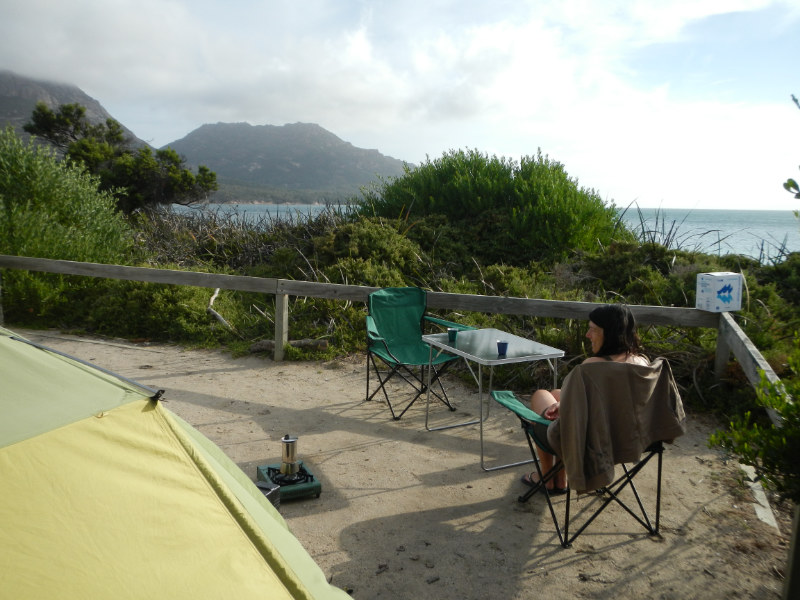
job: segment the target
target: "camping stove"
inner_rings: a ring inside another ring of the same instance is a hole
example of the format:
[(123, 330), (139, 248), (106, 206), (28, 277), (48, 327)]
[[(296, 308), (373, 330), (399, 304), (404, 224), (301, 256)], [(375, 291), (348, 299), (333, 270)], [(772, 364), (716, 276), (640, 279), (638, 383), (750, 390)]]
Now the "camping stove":
[(257, 467), (257, 480), (261, 482), (270, 482), (279, 488), (280, 499), (290, 499), (314, 495), (319, 498), (321, 491), (321, 484), (307, 468), (303, 465), (303, 461), (297, 459), (296, 448), (297, 438), (286, 434), (282, 440), (282, 463), (278, 465), (266, 465)]

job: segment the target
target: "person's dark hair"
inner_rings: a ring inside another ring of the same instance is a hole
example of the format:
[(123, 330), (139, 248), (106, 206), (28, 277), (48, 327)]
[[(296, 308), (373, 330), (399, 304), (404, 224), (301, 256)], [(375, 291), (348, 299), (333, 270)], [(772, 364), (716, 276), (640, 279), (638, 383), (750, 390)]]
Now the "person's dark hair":
[(606, 304), (595, 309), (589, 314), (589, 318), (596, 326), (603, 328), (603, 344), (598, 353), (599, 356), (609, 356), (623, 353), (642, 354), (641, 342), (636, 331), (636, 325), (634, 317), (628, 306), (621, 304)]

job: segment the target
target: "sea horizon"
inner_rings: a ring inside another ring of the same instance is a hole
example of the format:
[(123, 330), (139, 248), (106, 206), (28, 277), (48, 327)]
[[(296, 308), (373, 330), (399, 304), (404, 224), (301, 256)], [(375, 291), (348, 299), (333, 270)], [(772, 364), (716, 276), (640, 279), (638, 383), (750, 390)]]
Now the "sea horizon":
[[(649, 211), (679, 211), (683, 212), (706, 211), (773, 212), (789, 212), (800, 211), (800, 200), (796, 208), (775, 209), (777, 208), (753, 209), (729, 208), (694, 208), (661, 206), (657, 207), (636, 207), (634, 206), (626, 208), (614, 206), (620, 212), (634, 212), (638, 209)], [(230, 202), (219, 202), (197, 203), (194, 207), (200, 208), (207, 207), (237, 206), (266, 205), (283, 206), (287, 205), (294, 206), (323, 206), (330, 205), (335, 206), (353, 204), (345, 201), (321, 202), (317, 201), (305, 203), (280, 202), (256, 200), (254, 201)]]

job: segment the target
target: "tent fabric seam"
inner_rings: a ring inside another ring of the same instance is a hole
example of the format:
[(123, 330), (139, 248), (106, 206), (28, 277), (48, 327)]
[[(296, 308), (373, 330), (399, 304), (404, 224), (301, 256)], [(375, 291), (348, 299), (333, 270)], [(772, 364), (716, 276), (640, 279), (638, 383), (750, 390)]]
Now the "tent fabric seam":
[(203, 478), (216, 497), (230, 513), (243, 533), (249, 541), (256, 552), (260, 554), (272, 569), (276, 571), (282, 583), (295, 598), (313, 600), (312, 596), (307, 593), (298, 583), (298, 577), (282, 557), (275, 551), (262, 533), (260, 528), (249, 518), (241, 503), (234, 494), (227, 491), (224, 486), (217, 483), (219, 478), (203, 456), (193, 446), (186, 433), (181, 430), (164, 410), (158, 410), (159, 420), (177, 439), (182, 449)]

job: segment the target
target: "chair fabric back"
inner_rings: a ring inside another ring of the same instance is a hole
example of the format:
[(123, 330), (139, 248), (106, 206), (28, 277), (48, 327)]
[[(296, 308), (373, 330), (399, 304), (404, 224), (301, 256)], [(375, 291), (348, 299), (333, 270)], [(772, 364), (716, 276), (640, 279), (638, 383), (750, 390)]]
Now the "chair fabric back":
[(412, 287), (402, 288), (385, 288), (369, 294), (368, 305), (369, 314), (373, 319), (379, 333), (386, 341), (390, 348), (421, 344), (422, 320), (426, 310), (426, 293), (423, 289)]
[(608, 362), (599, 362), (577, 365), (566, 378), (562, 386), (559, 417), (548, 430), (548, 440), (559, 456), (563, 459), (571, 487), (579, 492), (605, 487), (614, 479), (614, 466), (621, 463), (636, 462), (644, 451), (653, 443), (659, 441), (671, 441), (685, 432), (685, 416), (681, 399), (668, 362), (657, 358), (649, 365)]

